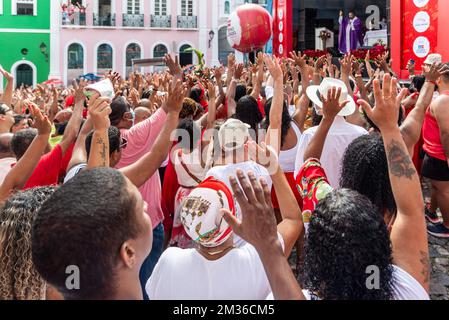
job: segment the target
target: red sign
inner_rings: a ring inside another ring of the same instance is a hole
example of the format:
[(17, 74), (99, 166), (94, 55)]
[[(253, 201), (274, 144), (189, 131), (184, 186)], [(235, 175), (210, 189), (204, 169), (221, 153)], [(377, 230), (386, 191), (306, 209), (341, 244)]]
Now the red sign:
[(428, 55), (432, 53), (436, 53), (438, 34), (438, 0), (402, 0), (402, 47), (403, 47), (401, 68), (404, 70), (409, 60), (414, 60), (416, 65), (416, 70), (421, 70), (422, 65)]
[(293, 35), (292, 34), (293, 30), (292, 21), (292, 0), (274, 0), (273, 3), (273, 55), (280, 57), (287, 57), (292, 48)]

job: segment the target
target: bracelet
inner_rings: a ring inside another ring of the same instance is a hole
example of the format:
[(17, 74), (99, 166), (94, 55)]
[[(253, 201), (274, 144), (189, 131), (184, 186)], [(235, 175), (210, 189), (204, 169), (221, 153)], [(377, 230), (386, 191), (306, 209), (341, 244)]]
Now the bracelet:
[(432, 84), (436, 86), (437, 85), (435, 81), (428, 80), (424, 81)]
[(362, 74), (356, 74), (355, 76), (356, 78), (359, 77), (363, 78)]

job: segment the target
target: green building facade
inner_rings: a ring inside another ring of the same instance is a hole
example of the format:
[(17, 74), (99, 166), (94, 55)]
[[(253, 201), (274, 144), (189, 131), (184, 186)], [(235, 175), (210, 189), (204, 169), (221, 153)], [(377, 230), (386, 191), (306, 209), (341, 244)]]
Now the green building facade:
[[(0, 0), (0, 63), (4, 69), (12, 73), (15, 79), (15, 85), (19, 86), (22, 84), (35, 86), (38, 83), (44, 82), (48, 79), (50, 70), (50, 5), (51, 0)], [(0, 92), (5, 84), (5, 80), (0, 78)]]

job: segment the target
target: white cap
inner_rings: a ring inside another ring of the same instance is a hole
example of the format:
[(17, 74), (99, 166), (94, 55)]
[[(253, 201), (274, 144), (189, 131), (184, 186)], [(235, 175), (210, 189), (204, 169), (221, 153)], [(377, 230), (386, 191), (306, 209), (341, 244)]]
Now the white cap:
[(442, 55), (440, 54), (429, 54), (424, 62), (424, 64), (428, 65), (432, 65), (434, 64), (438, 65), (442, 63)]
[(228, 119), (220, 128), (218, 133), (219, 143), (221, 148), (226, 152), (242, 148), (247, 141), (249, 137), (249, 130), (250, 126), (237, 119)]

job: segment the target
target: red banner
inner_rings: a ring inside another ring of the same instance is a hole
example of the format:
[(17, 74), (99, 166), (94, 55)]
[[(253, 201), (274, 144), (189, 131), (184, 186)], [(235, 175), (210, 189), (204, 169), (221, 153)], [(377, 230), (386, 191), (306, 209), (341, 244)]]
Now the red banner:
[(415, 60), (416, 68), (417, 70), (421, 70), (422, 65), (428, 55), (432, 53), (436, 53), (438, 34), (438, 0), (402, 0), (402, 46), (403, 50), (402, 57), (402, 63), (401, 67), (404, 71), (409, 60)]
[(293, 13), (292, 8), (292, 0), (274, 0), (273, 3), (273, 55), (280, 57), (287, 57), (289, 52), (292, 50), (293, 33), (292, 16)]

